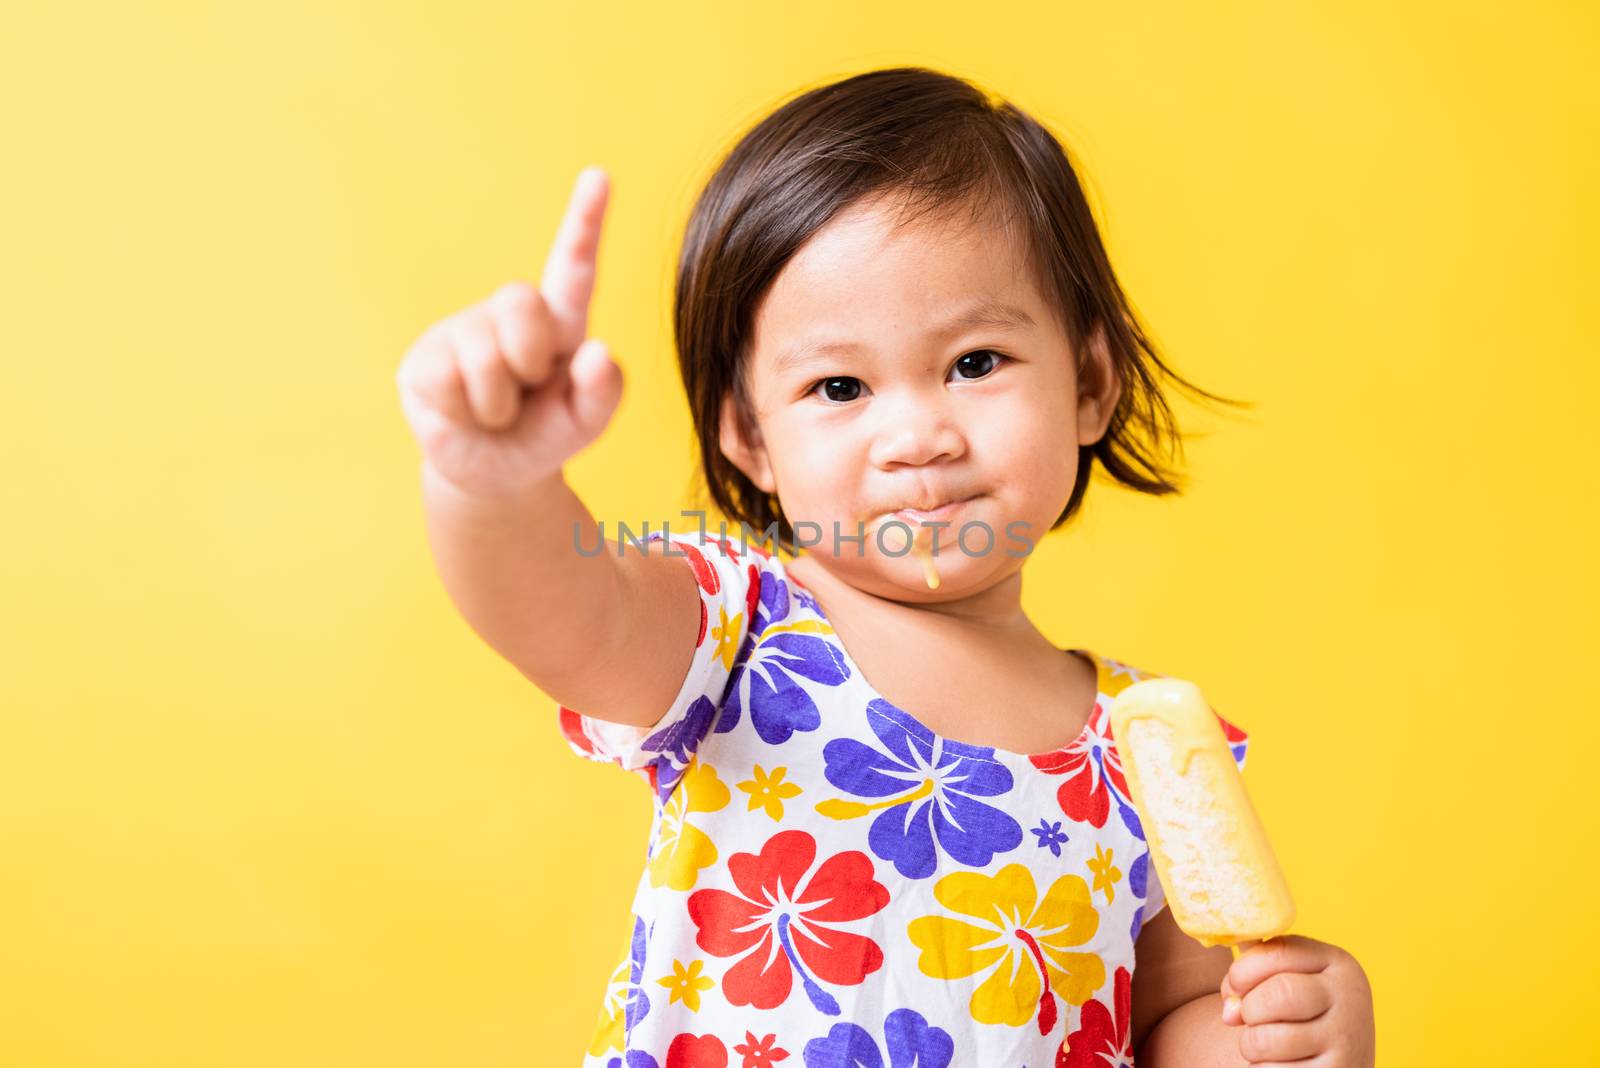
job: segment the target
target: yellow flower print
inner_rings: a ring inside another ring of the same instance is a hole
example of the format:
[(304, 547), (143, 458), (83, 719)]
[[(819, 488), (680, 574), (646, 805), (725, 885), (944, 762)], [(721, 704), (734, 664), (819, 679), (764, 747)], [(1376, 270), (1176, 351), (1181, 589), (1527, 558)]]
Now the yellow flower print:
[(1121, 691), (1136, 682), (1145, 680), (1148, 676), (1129, 664), (1107, 657), (1102, 665), (1097, 665), (1101, 681), (1099, 685), (1102, 692), (1111, 697), (1119, 695)]
[(924, 778), (920, 785), (906, 793), (881, 801), (870, 803), (839, 799), (829, 799), (819, 803), (814, 807), (818, 813), (828, 818), (841, 821), (858, 818), (880, 809), (910, 804), (934, 793), (936, 785), (934, 778)]
[(817, 619), (797, 619), (789, 622), (772, 624), (761, 633), (763, 639), (769, 635), (788, 632), (801, 633), (811, 633), (824, 635), (836, 633), (831, 626)]
[(674, 975), (658, 979), (658, 983), (670, 989), (669, 1004), (682, 1000), (690, 1011), (698, 1011), (700, 1007), (700, 992), (715, 987), (715, 980), (700, 974), (703, 967), (703, 961), (695, 960), (686, 969), (680, 960), (673, 963)]
[(1122, 877), (1122, 872), (1112, 864), (1114, 849), (1104, 849), (1098, 841), (1095, 846), (1096, 857), (1086, 863), (1094, 876), (1094, 890), (1105, 892), (1108, 904), (1114, 900), (1114, 886)]
[(739, 789), (751, 795), (747, 811), (753, 811), (760, 807), (775, 821), (781, 820), (783, 813), (783, 800), (801, 795), (802, 789), (796, 784), (783, 782), (787, 769), (783, 767), (777, 767), (769, 774), (757, 764), (753, 769), (754, 779), (737, 784)]
[(730, 619), (727, 614), (725, 606), (718, 605), (720, 622), (712, 627), (711, 636), (717, 643), (713, 655), (723, 661), (725, 670), (731, 671), (738, 650), (740, 635), (740, 625), (745, 613), (737, 613)]
[(643, 918), (636, 915), (627, 953), (608, 981), (598, 1021), (590, 1040), (588, 1051), (591, 1056), (600, 1057), (610, 1050), (623, 1050), (628, 1027), (648, 1011), (648, 999), (639, 985), (643, 980), (643, 969), (647, 931)]
[(654, 853), (649, 862), (649, 877), (653, 887), (667, 886), (680, 891), (691, 889), (697, 879), (698, 871), (714, 863), (718, 855), (715, 845), (705, 833), (687, 821), (691, 813), (716, 811), (727, 805), (731, 796), (725, 784), (720, 781), (714, 768), (694, 758), (662, 811), (660, 832)]
[(1056, 995), (1071, 1005), (1083, 1005), (1104, 982), (1105, 970), (1100, 956), (1090, 952), (1069, 952), (1067, 947), (1084, 945), (1095, 935), (1100, 921), (1087, 884), (1077, 875), (1063, 875), (1052, 884), (1043, 901), (1038, 901), (1034, 878), (1025, 866), (1012, 863), (992, 876), (963, 870), (941, 878), (934, 886), (935, 898), (949, 909), (978, 923), (936, 914), (915, 919), (908, 927), (909, 939), (922, 950), (917, 966), (925, 975), (948, 980), (964, 978), (996, 965), (993, 972), (975, 991), (968, 1006), (976, 1022), (1023, 1026), (1037, 1014), (1041, 1033), (1048, 1034), (1056, 1023)]
[(588, 1048), (589, 1056), (600, 1057), (609, 1050), (622, 1050), (625, 1042), (625, 1003), (632, 962), (624, 960), (610, 978), (602, 1006), (600, 1017)]

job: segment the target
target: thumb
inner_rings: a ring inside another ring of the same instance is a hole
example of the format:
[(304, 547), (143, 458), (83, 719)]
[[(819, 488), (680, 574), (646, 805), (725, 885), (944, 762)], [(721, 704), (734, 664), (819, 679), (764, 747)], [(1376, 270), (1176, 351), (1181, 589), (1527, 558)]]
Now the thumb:
[(1240, 1005), (1240, 1000), (1225, 974), (1221, 984), (1220, 992), (1223, 998), (1222, 1019), (1225, 1025), (1236, 1026), (1243, 1023), (1242, 1012)]
[(591, 338), (584, 341), (575, 352), (568, 369), (570, 382), (568, 401), (574, 421), (586, 438), (586, 443), (598, 436), (608, 423), (620, 400), (623, 384), (621, 367), (611, 358), (608, 346), (600, 340)]

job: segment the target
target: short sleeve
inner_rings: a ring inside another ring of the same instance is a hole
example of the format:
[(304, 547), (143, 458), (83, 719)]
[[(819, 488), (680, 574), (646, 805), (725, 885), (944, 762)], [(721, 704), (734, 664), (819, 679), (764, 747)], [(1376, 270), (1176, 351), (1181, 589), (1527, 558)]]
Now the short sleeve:
[[(667, 537), (673, 545), (666, 554), (681, 559), (693, 575), (700, 598), (700, 620), (693, 658), (672, 702), (655, 724), (639, 727), (603, 720), (564, 706), (558, 708), (559, 726), (569, 746), (580, 756), (642, 774), (661, 798), (666, 799), (717, 720), (735, 665), (742, 657), (759, 600), (763, 570), (777, 564), (761, 543), (694, 532), (651, 532), (640, 541), (655, 541)], [(631, 544), (625, 544), (623, 551), (640, 551)]]
[[(1165, 893), (1158, 876), (1154, 864), (1148, 861), (1148, 853), (1140, 861), (1146, 865), (1146, 899), (1140, 915), (1140, 927), (1155, 917), (1166, 904)], [(1217, 713), (1213, 711), (1222, 727), (1231, 753), (1241, 773), (1244, 767), (1249, 738), (1246, 732)]]

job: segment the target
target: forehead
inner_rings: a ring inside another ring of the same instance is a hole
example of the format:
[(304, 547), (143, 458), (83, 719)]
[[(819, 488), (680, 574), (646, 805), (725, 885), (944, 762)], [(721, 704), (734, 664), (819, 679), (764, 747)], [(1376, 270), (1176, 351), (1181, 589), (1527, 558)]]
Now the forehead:
[(867, 347), (918, 340), (941, 326), (946, 334), (967, 326), (1027, 328), (1048, 326), (1051, 316), (1033, 274), (1018, 226), (1005, 226), (992, 210), (975, 215), (963, 205), (902, 222), (898, 202), (880, 198), (855, 204), (835, 216), (790, 258), (764, 297), (755, 317), (755, 362), (769, 373), (778, 373), (796, 355), (842, 342)]

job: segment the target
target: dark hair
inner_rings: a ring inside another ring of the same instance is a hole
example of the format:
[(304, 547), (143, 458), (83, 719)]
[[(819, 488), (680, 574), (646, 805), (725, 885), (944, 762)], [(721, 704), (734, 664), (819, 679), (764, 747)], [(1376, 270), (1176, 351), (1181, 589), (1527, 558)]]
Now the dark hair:
[(678, 265), (674, 317), (680, 369), (695, 425), (705, 488), (724, 517), (750, 525), (756, 537), (773, 526), (784, 549), (795, 551), (794, 533), (774, 494), (766, 494), (723, 455), (719, 444), (722, 400), (731, 389), (743, 428), (755, 432), (745, 375), (756, 307), (787, 261), (840, 211), (865, 197), (894, 193), (901, 204), (900, 225), (933, 211), (968, 205), (974, 218), (998, 208), (1009, 221), (1021, 216), (1029, 258), (1080, 359), (1092, 328), (1102, 324), (1122, 393), (1104, 436), (1091, 446), (1081, 446), (1075, 486), (1054, 530), (1079, 510), (1095, 458), (1119, 483), (1156, 496), (1180, 491), (1179, 478), (1158, 459), (1157, 451), (1182, 454), (1182, 436), (1151, 371), (1157, 370), (1197, 395), (1230, 404), (1247, 404), (1204, 391), (1165, 367), (1118, 284), (1072, 164), (1057, 138), (1036, 119), (960, 78), (919, 66), (872, 70), (802, 93), (763, 119), (741, 138), (711, 176), (688, 220)]

